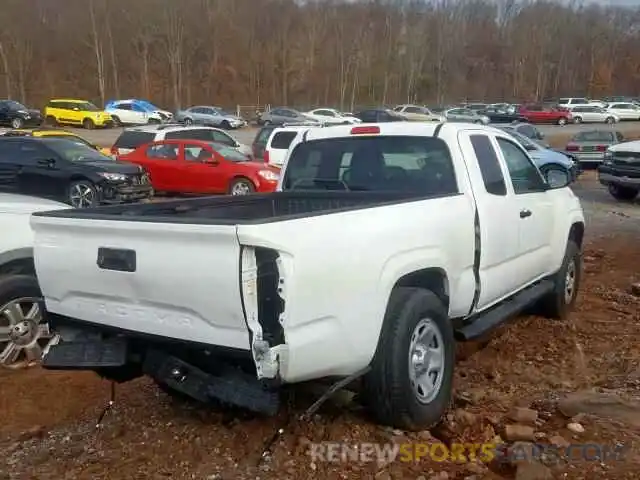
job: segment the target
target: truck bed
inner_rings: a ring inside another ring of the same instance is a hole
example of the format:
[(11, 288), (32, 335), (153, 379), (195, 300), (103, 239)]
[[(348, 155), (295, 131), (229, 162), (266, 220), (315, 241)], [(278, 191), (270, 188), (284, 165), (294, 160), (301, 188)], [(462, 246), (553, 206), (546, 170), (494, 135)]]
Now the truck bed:
[(116, 220), (149, 222), (215, 224), (241, 224), (264, 223), (318, 215), (330, 212), (359, 209), (417, 199), (414, 192), (347, 192), (337, 191), (301, 192), (289, 191), (243, 196), (222, 196), (162, 201), (144, 204), (121, 205), (84, 209), (69, 209), (34, 214), (40, 216), (100, 220)]

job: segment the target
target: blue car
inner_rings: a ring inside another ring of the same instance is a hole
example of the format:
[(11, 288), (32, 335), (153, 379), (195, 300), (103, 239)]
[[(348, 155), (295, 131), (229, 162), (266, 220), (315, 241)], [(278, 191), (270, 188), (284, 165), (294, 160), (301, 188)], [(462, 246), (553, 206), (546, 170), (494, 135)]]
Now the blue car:
[(113, 119), (115, 124), (122, 125), (138, 125), (163, 123), (171, 120), (172, 116), (171, 113), (160, 109), (147, 101), (135, 99), (126, 99), (124, 100), (113, 100), (106, 103), (105, 107), (105, 111), (110, 114)]
[(569, 155), (563, 152), (549, 148), (526, 136), (520, 133), (512, 127), (496, 127), (509, 134), (527, 151), (545, 179), (555, 178), (560, 180), (563, 178), (568, 177), (571, 182), (575, 181), (580, 174), (579, 163)]

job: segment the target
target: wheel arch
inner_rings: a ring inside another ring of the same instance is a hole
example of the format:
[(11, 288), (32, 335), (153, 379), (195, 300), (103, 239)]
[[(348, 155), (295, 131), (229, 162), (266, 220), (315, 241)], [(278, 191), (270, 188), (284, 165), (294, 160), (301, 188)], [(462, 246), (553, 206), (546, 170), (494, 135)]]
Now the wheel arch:
[(401, 287), (410, 287), (428, 290), (435, 294), (442, 302), (447, 310), (450, 302), (450, 297), (449, 282), (446, 271), (440, 267), (429, 267), (407, 273), (402, 276), (396, 281), (391, 290), (390, 297), (394, 290)]
[(254, 189), (257, 189), (257, 185), (256, 181), (252, 179), (248, 176), (243, 174), (236, 174), (230, 178), (227, 186), (227, 190), (230, 191), (231, 187), (236, 181), (241, 180), (245, 180), (249, 182), (253, 185)]
[(583, 221), (579, 221), (573, 223), (570, 228), (568, 236), (568, 240), (575, 242), (581, 250), (583, 245), (584, 231), (585, 226)]
[(35, 275), (35, 268), (32, 247), (25, 247), (0, 253), (0, 275), (9, 274), (26, 274)]

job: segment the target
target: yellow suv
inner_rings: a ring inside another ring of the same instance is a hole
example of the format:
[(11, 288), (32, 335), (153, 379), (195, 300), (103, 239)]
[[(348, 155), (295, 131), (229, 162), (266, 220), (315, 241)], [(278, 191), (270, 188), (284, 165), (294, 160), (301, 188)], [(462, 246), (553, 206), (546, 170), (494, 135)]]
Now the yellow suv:
[(107, 156), (111, 156), (111, 149), (99, 147), (76, 134), (65, 130), (52, 128), (53, 129), (41, 128), (36, 129), (15, 129), (7, 131), (3, 136), (9, 137), (10, 136), (27, 136), (36, 137), (59, 138), (67, 139), (90, 147)]
[(113, 121), (110, 115), (97, 107), (92, 103), (85, 100), (73, 99), (54, 99), (49, 101), (45, 109), (45, 122), (51, 125), (64, 124), (81, 126), (87, 129), (93, 129), (99, 127), (108, 128), (113, 125)]

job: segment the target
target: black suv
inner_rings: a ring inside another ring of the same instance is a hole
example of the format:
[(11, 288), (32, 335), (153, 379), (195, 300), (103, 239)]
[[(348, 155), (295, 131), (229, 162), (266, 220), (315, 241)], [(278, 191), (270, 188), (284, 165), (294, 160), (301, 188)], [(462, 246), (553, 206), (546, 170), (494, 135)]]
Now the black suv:
[(40, 111), (38, 110), (29, 109), (18, 102), (11, 100), (0, 100), (0, 125), (5, 126), (9, 126), (13, 128), (18, 129), (28, 126), (39, 126), (44, 122)]
[(0, 192), (10, 192), (43, 197), (63, 202), (77, 208), (85, 208), (108, 204), (132, 202), (148, 198), (153, 195), (150, 179), (142, 167), (130, 163), (120, 162), (80, 143), (60, 138), (0, 137)]

